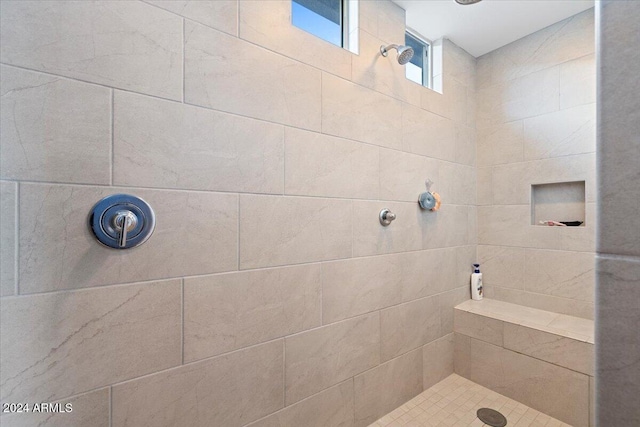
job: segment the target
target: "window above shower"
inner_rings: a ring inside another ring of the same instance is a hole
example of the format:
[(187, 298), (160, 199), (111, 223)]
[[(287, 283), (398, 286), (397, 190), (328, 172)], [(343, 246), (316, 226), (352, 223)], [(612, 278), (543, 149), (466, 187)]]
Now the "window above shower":
[(432, 43), (421, 37), (413, 31), (408, 29), (405, 34), (405, 45), (414, 49), (414, 54), (409, 63), (407, 63), (405, 69), (407, 78), (412, 81), (428, 88), (433, 88), (432, 59)]
[(291, 16), (293, 25), (330, 43), (356, 53), (358, 44), (358, 5), (357, 0), (292, 0)]

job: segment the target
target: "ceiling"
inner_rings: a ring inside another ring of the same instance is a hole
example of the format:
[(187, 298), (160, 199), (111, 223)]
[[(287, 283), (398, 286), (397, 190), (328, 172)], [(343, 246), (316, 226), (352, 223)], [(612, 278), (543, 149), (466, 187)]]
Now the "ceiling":
[(594, 0), (484, 0), (479, 3), (463, 6), (458, 4), (453, 0), (393, 0), (406, 10), (406, 19), (407, 25), (429, 40), (435, 40), (445, 36), (474, 56), (478, 57), (507, 44), (594, 6)]

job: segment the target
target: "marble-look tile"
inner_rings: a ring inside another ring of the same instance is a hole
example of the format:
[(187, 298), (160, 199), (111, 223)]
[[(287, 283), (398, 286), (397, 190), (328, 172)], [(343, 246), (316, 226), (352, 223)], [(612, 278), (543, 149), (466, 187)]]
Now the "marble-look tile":
[(594, 375), (594, 348), (593, 344), (569, 338), (543, 331), (506, 322), (504, 326), (504, 348), (523, 354), (592, 376)]
[(233, 35), (238, 35), (238, 0), (143, 0), (149, 3), (205, 25)]
[(467, 245), (469, 238), (469, 217), (470, 207), (466, 206), (443, 204), (438, 212), (426, 211), (421, 211), (420, 225), (422, 232), (423, 248), (427, 249)]
[[(423, 235), (426, 230), (421, 221), (423, 213), (417, 203), (384, 202), (372, 201), (353, 201), (353, 256), (364, 256), (398, 252), (411, 251), (422, 249)], [(397, 219), (390, 225), (385, 227), (380, 224), (378, 213), (385, 207), (395, 214)]]
[[(429, 88), (420, 89), (420, 102), (419, 106), (423, 109), (441, 116), (452, 119), (454, 115), (453, 112), (455, 99), (450, 92), (443, 93), (442, 90), (438, 91), (427, 89)], [(438, 84), (438, 78), (434, 76), (434, 86)], [(463, 88), (464, 86), (458, 84), (458, 87)], [(416, 88), (418, 85), (414, 83)]]
[(381, 361), (386, 361), (431, 342), (441, 337), (441, 326), (440, 311), (437, 296), (420, 299), (381, 310), (380, 314), (381, 346)]
[(404, 34), (406, 29), (405, 18), (405, 10), (398, 5), (391, 1), (385, 0), (372, 2), (369, 1), (359, 2), (360, 16), (359, 27), (363, 30), (387, 43), (397, 43), (397, 40), (403, 40)]
[(237, 114), (312, 130), (320, 130), (321, 92), (321, 72), (315, 68), (282, 56), (227, 34), (187, 21), (185, 25), (185, 102)]
[(366, 313), (400, 303), (402, 299), (403, 279), (403, 271), (406, 265), (403, 261), (405, 254), (374, 257), (358, 258), (322, 263), (322, 317), (325, 324)]
[(462, 125), (455, 125), (455, 162), (470, 166), (476, 166), (478, 153), (477, 148), (477, 136), (475, 126), (473, 127)]
[(439, 162), (439, 181), (434, 184), (433, 190), (439, 192), (442, 197), (446, 197), (446, 203), (460, 205), (476, 205), (477, 190), (476, 187), (476, 168), (471, 166), (462, 165), (448, 162)]
[(306, 195), (332, 197), (379, 199), (379, 148), (364, 144), (344, 139), (288, 127), (285, 130), (285, 193), (292, 195)]
[(400, 254), (402, 265), (402, 301), (405, 302), (419, 298), (434, 295), (457, 287), (461, 284), (455, 280), (456, 274), (459, 270), (458, 262), (459, 263), (457, 251), (462, 248), (439, 248), (415, 252), (411, 252)]
[(488, 167), (478, 167), (476, 179), (477, 179), (477, 206), (487, 206), (493, 204), (493, 186), (492, 188), (493, 173), (492, 168)]
[(471, 338), (465, 335), (457, 333), (454, 333), (454, 356), (453, 354), (454, 369), (455, 373), (466, 378), (470, 378), (471, 360), (470, 361), (471, 353)]
[(469, 245), (467, 246), (460, 246), (455, 248), (456, 256), (456, 276), (452, 278), (451, 283), (445, 288), (450, 289), (454, 289), (462, 287), (470, 290), (470, 275), (472, 271), (472, 265), (477, 263), (477, 245)]
[(322, 325), (321, 324), (321, 273), (319, 264), (271, 269), (187, 278), (184, 284), (184, 362), (192, 361), (238, 349)]
[(468, 286), (465, 286), (446, 292), (439, 294), (438, 296), (441, 314), (441, 331), (442, 335), (454, 332), (454, 318), (455, 312), (454, 307), (462, 302), (471, 298), (470, 294), (470, 290)]
[(476, 59), (463, 49), (447, 38), (443, 40), (443, 70), (445, 75), (456, 80), (471, 90), (475, 90), (476, 77)]
[(533, 248), (560, 249), (562, 236), (555, 227), (531, 225), (531, 210), (529, 204), (513, 205), (478, 206), (478, 243), (482, 245), (527, 247)]
[(524, 160), (524, 129), (523, 120), (518, 120), (507, 123), (501, 123), (489, 127), (478, 129), (478, 139), (477, 156), (478, 166), (490, 166), (500, 164), (518, 162)]
[(595, 152), (596, 144), (596, 116), (595, 103), (592, 103), (530, 118), (524, 120), (524, 156), (526, 160), (556, 157)]
[(107, 88), (1, 65), (2, 116), (0, 130), (0, 169), (2, 178), (36, 181), (97, 184), (109, 184), (111, 173), (111, 118), (111, 91)]
[(587, 202), (596, 202), (596, 196), (595, 186), (596, 178), (595, 171), (596, 157), (594, 153), (583, 154), (537, 160), (494, 166), (492, 180), (494, 205), (527, 204), (531, 202), (532, 184), (563, 183), (585, 181), (585, 198)]
[(327, 42), (293, 25), (291, 21), (291, 1), (287, 0), (268, 1), (256, 0), (243, 0), (238, 2), (239, 8), (239, 37), (243, 39), (325, 71), (347, 79), (351, 79), (351, 59), (353, 55), (347, 50)]
[(580, 105), (596, 103), (596, 63), (595, 54), (591, 54), (580, 58), (560, 64), (560, 109), (565, 109)]
[(521, 324), (525, 322), (537, 325), (548, 325), (553, 321), (557, 319), (560, 315), (556, 313), (544, 310), (533, 308), (492, 299), (485, 299), (478, 301), (468, 300), (458, 306), (458, 309), (463, 310), (497, 319), (503, 319), (504, 321)]
[[(179, 280), (168, 281), (95, 289), (6, 298), (1, 300), (1, 333), (2, 363), (0, 369), (2, 402), (52, 401), (181, 364), (181, 285)], [(31, 339), (22, 339), (26, 335)]]
[(456, 161), (456, 128), (452, 120), (448, 119), (407, 103), (402, 103), (402, 147), (404, 151), (444, 160), (452, 161)]
[(286, 404), (289, 405), (380, 364), (380, 319), (379, 312), (366, 315), (287, 337), (285, 343)]
[(384, 363), (354, 378), (355, 396), (355, 427), (361, 427), (368, 426), (379, 418), (402, 404), (421, 392), (423, 388), (423, 363), (422, 348), (420, 348)]
[(595, 53), (594, 14), (594, 9), (589, 9), (520, 39), (485, 55), (479, 60), (478, 73), (478, 81), (481, 86), (510, 80), (590, 54)]
[(497, 345), (502, 346), (503, 342), (503, 321), (461, 310), (455, 308), (454, 315), (454, 329), (455, 333), (461, 334)]
[(350, 257), (352, 253), (351, 237), (352, 233), (352, 202), (347, 200), (291, 197), (240, 195), (240, 268), (243, 269), (337, 259)]
[(561, 249), (569, 251), (591, 252), (595, 252), (596, 248), (597, 210), (597, 202), (590, 202), (585, 204), (585, 221), (584, 226), (578, 227), (564, 227), (560, 230), (561, 238)]
[(589, 407), (589, 376), (573, 371), (477, 340), (471, 338), (470, 367), (470, 379), (475, 382), (551, 416), (577, 427), (588, 427)]
[[(478, 245), (478, 234), (477, 211), (477, 206), (468, 206), (468, 239), (467, 243), (470, 245)], [(474, 257), (474, 262), (477, 262), (477, 257)]]
[(265, 193), (282, 193), (284, 185), (284, 147), (282, 126), (177, 103), (116, 91), (114, 101), (114, 185), (121, 185), (184, 189)]
[[(525, 254), (524, 283), (524, 290), (528, 291), (590, 302), (594, 302), (595, 264), (594, 255), (590, 253), (540, 250), (527, 249)], [(498, 282), (496, 285), (502, 286)]]
[(492, 293), (491, 298), (515, 304), (549, 311), (589, 319), (594, 319), (594, 303), (536, 293), (519, 290), (486, 285), (485, 289), (488, 293)]
[(139, 426), (170, 427), (190, 426), (194, 427), (217, 426), (240, 427), (283, 408), (283, 342), (278, 340), (225, 355), (171, 369), (114, 386), (112, 392), (112, 425), (116, 427)]
[(525, 269), (525, 248), (494, 246), (478, 245), (478, 260), (483, 276), (483, 283), (485, 284), (517, 289), (524, 289), (524, 285), (525, 279), (524, 275)]
[(454, 372), (454, 334), (450, 333), (422, 347), (423, 355), (423, 388), (426, 389), (439, 382), (450, 375)]
[(559, 67), (556, 66), (532, 73), (507, 82), (501, 83), (487, 87), (479, 88), (477, 102), (477, 119), (479, 129), (538, 115), (553, 112), (559, 110)]
[(394, 52), (384, 58), (380, 52), (380, 46), (387, 43), (371, 35), (365, 31), (359, 32), (359, 55), (352, 56), (352, 81), (357, 84), (389, 96), (406, 101), (409, 97), (407, 91), (411, 88), (406, 84), (405, 67), (398, 63)]
[[(126, 188), (32, 184), (20, 184), (20, 288), (22, 293), (29, 293), (193, 275), (237, 270), (238, 195), (186, 192)], [(129, 251), (115, 251), (100, 244), (89, 229), (86, 219), (95, 203), (107, 196), (116, 193), (133, 194), (147, 201), (155, 211), (157, 220), (155, 231), (146, 244)]]
[[(419, 194), (426, 191), (425, 183), (428, 178), (435, 183), (433, 190), (438, 192), (439, 185), (442, 185), (439, 172), (441, 163), (435, 160), (419, 155), (394, 150), (380, 149), (380, 169), (379, 173), (380, 187), (380, 198), (383, 200), (395, 200), (411, 202), (417, 202)], [(402, 169), (397, 166), (402, 164)]]
[(591, 338), (591, 342), (593, 341), (594, 333), (594, 324), (593, 320), (562, 314), (552, 321), (548, 326)]
[(309, 427), (352, 427), (354, 422), (354, 397), (353, 378), (346, 381), (283, 409), (256, 422), (248, 425), (247, 427), (298, 427), (302, 426)]
[(382, 146), (398, 149), (402, 147), (402, 105), (401, 101), (366, 88), (329, 74), (323, 72), (322, 79), (322, 132), (333, 135)]
[(2, 181), (0, 184), (0, 297), (15, 294), (17, 261), (17, 207), (18, 187), (17, 183)]
[(141, 2), (69, 1), (46, 2), (6, 1), (1, 4), (1, 39), (0, 60), (5, 63), (114, 87), (176, 100), (182, 100), (182, 19), (176, 15)]
[(64, 399), (55, 403), (63, 405), (71, 404), (72, 412), (43, 412), (37, 413), (33, 412), (27, 413), (1, 414), (0, 418), (0, 423), (5, 426), (18, 427), (47, 426), (45, 427), (84, 427), (88, 426), (97, 427), (109, 427), (109, 388), (104, 388), (88, 393)]
[(640, 217), (637, 213), (639, 208), (640, 194), (640, 154), (638, 138), (640, 134), (640, 99), (637, 95), (639, 88), (637, 77), (628, 71), (640, 68), (640, 52), (633, 48), (640, 40), (637, 30), (637, 24), (640, 14), (634, 2), (607, 2), (601, 9), (599, 59), (599, 77), (598, 96), (599, 120), (598, 166), (599, 178), (599, 227), (598, 252), (605, 253), (640, 257)]

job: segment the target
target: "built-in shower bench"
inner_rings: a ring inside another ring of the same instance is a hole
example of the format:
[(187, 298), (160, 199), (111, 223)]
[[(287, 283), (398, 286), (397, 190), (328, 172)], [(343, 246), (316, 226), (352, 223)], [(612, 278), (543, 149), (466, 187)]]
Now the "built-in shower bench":
[(594, 368), (594, 321), (490, 299), (479, 301), (467, 300), (454, 308), (454, 324), (455, 340), (454, 367), (456, 373), (484, 386), (576, 427), (586, 427), (590, 426)]

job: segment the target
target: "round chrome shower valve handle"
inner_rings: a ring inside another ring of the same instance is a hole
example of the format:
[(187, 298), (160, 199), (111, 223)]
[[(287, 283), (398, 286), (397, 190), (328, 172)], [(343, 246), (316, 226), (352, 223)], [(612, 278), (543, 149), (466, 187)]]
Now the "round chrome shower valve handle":
[(116, 194), (104, 198), (95, 205), (89, 215), (89, 226), (96, 239), (105, 246), (116, 249), (128, 249), (141, 245), (151, 236), (155, 227), (155, 215), (153, 210), (147, 202), (135, 196), (124, 194)]
[(392, 221), (396, 220), (396, 214), (392, 213), (388, 208), (385, 208), (381, 210), (379, 214), (379, 218), (381, 225), (386, 226), (390, 225)]

